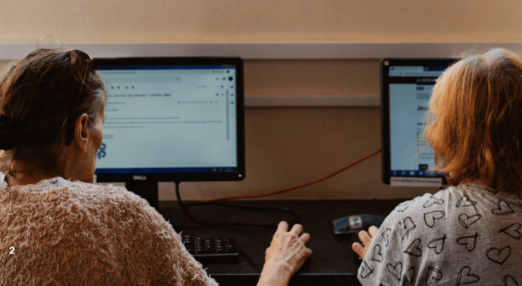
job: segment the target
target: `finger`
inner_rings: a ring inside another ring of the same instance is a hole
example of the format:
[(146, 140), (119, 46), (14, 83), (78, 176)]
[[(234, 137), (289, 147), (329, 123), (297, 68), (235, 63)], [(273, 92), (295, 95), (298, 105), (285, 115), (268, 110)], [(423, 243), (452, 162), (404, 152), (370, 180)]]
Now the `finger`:
[(304, 248), (299, 252), (299, 256), (303, 261), (304, 262), (311, 254), (312, 256), (312, 250), (308, 248)]
[(312, 253), (312, 251), (311, 250), (307, 248), (304, 248), (297, 253), (296, 252), (295, 259), (296, 257), (295, 262), (294, 269), (296, 270), (300, 269), (305, 262), (310, 256)]
[(378, 228), (377, 227), (372, 225), (369, 229), (368, 232), (372, 238), (376, 236), (378, 231)]
[(368, 247), (371, 243), (372, 239), (369, 234), (365, 231), (360, 231), (358, 237), (359, 235), (359, 238), (365, 247)]
[(303, 233), (299, 238), (304, 242), (302, 243), (307, 243), (310, 239), (311, 238), (309, 234), (307, 233)]
[(281, 221), (278, 225), (277, 231), (281, 231), (286, 232), (288, 230), (288, 226), (287, 222), (283, 221)]
[(295, 224), (292, 228), (290, 232), (291, 232), (298, 236), (302, 234), (303, 233), (303, 229), (302, 225), (298, 224)]
[(365, 250), (363, 246), (360, 244), (356, 242), (352, 244), (352, 248), (354, 252), (362, 258), (364, 258), (365, 254)]

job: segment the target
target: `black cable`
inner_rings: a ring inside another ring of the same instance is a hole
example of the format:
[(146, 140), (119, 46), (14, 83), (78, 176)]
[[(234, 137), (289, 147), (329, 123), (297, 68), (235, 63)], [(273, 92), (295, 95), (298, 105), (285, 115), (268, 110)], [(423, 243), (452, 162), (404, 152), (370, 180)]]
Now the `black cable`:
[(241, 209), (252, 209), (265, 210), (265, 211), (269, 209), (287, 212), (291, 213), (297, 216), (297, 220), (299, 220), (299, 216), (294, 212), (290, 210), (282, 208), (255, 207), (248, 207), (236, 206), (228, 205), (220, 203), (196, 203), (185, 206), (182, 200), (180, 195), (179, 186), (180, 182), (175, 182), (175, 187), (177, 199), (181, 209), (185, 216), (190, 220), (195, 223), (203, 226), (214, 227), (260, 227), (264, 228), (277, 229), (276, 225), (255, 224), (243, 223), (209, 223), (200, 221), (196, 219), (192, 216), (188, 210), (189, 207), (193, 207), (199, 205), (204, 205), (211, 204), (218, 205), (222, 207), (236, 208)]
[(221, 207), (228, 208), (241, 209), (249, 211), (257, 211), (278, 212), (282, 212), (290, 214), (295, 217), (293, 219), (288, 221), (289, 225), (301, 222), (300, 221), (300, 216), (294, 211), (290, 209), (282, 207), (262, 207), (244, 206), (232, 205), (223, 203), (215, 202), (198, 202), (196, 203), (192, 203), (184, 206), (186, 209), (198, 206), (213, 205)]

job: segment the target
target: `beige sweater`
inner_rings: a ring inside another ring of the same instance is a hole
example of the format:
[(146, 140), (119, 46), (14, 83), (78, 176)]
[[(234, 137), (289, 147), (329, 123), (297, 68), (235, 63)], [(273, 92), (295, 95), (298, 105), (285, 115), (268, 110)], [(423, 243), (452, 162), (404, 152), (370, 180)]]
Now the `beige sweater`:
[(185, 250), (180, 237), (163, 217), (143, 199), (121, 187), (113, 186), (102, 186), (79, 182), (72, 182), (59, 178), (45, 180), (35, 185), (9, 188), (4, 179), (4, 174), (0, 173), (0, 285), (218, 285), (213, 279), (209, 278), (198, 262)]

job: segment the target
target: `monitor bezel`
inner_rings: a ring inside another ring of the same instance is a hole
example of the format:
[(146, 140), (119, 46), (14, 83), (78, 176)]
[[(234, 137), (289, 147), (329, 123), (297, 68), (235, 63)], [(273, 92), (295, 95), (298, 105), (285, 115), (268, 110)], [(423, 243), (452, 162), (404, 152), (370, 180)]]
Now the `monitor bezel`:
[(172, 182), (189, 181), (239, 181), (244, 180), (246, 176), (245, 169), (245, 138), (244, 115), (244, 77), (243, 60), (238, 57), (135, 57), (126, 57), (124, 58), (95, 58), (94, 61), (99, 67), (108, 66), (124, 66), (157, 65), (230, 65), (235, 67), (236, 71), (236, 92), (235, 99), (236, 103), (237, 157), (237, 167), (235, 172), (216, 172), (194, 173), (152, 173), (112, 174), (96, 174), (96, 182), (119, 182), (142, 181)]
[[(458, 58), (383, 58), (380, 62), (380, 75), (381, 93), (380, 97), (381, 111), (381, 136), (382, 152), (381, 156), (382, 162), (382, 182), (389, 185), (392, 177), (391, 170), (390, 147), (390, 128), (389, 95), (389, 75), (388, 77), (389, 66), (442, 66), (440, 65), (450, 66), (459, 60)], [(447, 184), (446, 176), (441, 175), (436, 176), (407, 176), (411, 178), (442, 178), (442, 183)], [(386, 61), (388, 64), (385, 66)]]

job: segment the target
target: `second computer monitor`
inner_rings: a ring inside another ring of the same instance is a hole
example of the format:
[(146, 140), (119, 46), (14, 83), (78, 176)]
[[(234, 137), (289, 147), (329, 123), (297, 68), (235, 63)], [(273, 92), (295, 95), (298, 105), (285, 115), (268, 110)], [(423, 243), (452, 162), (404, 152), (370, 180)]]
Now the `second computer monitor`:
[(434, 171), (434, 154), (426, 139), (424, 132), (425, 122), (425, 117), (432, 91), (437, 79), (456, 59), (451, 58), (437, 59), (393, 59), (389, 58), (381, 60), (381, 95), (382, 151), (383, 182), (392, 185), (430, 186), (443, 185), (445, 174)]
[(96, 59), (100, 72), (106, 80), (107, 100), (105, 111), (104, 135), (102, 144), (97, 155), (96, 175), (99, 182), (160, 181), (200, 181), (243, 180), (245, 175), (244, 136), (243, 65), (240, 58), (119, 58), (117, 59)]

